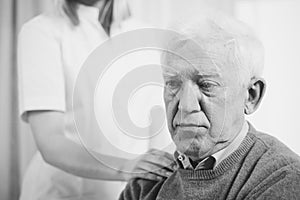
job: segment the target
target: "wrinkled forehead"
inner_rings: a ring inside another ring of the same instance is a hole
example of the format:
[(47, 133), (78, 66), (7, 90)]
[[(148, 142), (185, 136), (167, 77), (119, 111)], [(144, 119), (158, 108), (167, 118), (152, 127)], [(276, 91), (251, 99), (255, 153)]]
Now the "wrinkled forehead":
[(234, 54), (235, 44), (234, 39), (229, 38), (225, 40), (217, 40), (213, 39), (207, 40), (196, 40), (189, 38), (179, 37), (173, 39), (169, 42), (168, 46), (163, 53), (161, 61), (164, 75), (180, 74), (186, 76), (194, 74), (213, 75), (222, 75), (224, 72), (224, 70), (231, 70), (234, 66)]

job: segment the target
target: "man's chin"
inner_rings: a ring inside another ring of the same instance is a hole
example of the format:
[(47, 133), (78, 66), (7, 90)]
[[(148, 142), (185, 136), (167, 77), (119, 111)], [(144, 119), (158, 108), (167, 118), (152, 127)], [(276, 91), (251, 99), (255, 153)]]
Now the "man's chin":
[(200, 143), (202, 144), (196, 143), (190, 142), (190, 143), (186, 141), (184, 142), (181, 141), (179, 146), (178, 144), (177, 146), (177, 150), (192, 159), (195, 160), (201, 159), (207, 156), (212, 148), (209, 148), (211, 147), (205, 145), (205, 143)]

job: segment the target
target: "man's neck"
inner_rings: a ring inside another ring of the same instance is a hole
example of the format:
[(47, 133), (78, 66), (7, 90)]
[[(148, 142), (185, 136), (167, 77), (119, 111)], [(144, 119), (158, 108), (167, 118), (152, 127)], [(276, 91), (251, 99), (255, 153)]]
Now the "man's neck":
[[(242, 142), (245, 137), (246, 137), (249, 127), (249, 126), (246, 120), (245, 120), (241, 130), (229, 145), (223, 149), (211, 155), (212, 156), (216, 159), (216, 161), (214, 167), (214, 168), (222, 161), (226, 158), (237, 149)], [(183, 168), (196, 169), (197, 169), (197, 166), (201, 164), (202, 160), (206, 159), (205, 158), (200, 160), (194, 161), (192, 162), (190, 158), (189, 158), (185, 155), (179, 152), (178, 151), (178, 155), (182, 158), (179, 159), (183, 167)]]

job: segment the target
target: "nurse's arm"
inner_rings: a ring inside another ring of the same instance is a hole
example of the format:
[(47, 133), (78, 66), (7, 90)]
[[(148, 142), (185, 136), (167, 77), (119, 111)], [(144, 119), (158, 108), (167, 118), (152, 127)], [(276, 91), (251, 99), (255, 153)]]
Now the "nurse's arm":
[(89, 150), (97, 159), (91, 156), (85, 148), (79, 144), (67, 138), (64, 133), (64, 113), (57, 111), (30, 111), (28, 114), (28, 120), (32, 130), (37, 147), (45, 161), (50, 164), (67, 172), (81, 177), (93, 179), (110, 180), (128, 180), (134, 177), (141, 177), (149, 179), (160, 179), (169, 176), (173, 170), (171, 166), (173, 159), (170, 154), (156, 150), (143, 155), (134, 161), (100, 154)]

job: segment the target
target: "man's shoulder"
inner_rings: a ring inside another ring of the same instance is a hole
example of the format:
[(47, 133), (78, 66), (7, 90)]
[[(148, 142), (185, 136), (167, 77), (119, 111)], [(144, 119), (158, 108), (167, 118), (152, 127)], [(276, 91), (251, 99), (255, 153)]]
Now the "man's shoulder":
[(294, 196), (300, 195), (299, 185), (300, 181), (300, 157), (284, 144), (274, 137), (268, 134), (260, 132), (254, 129), (251, 125), (247, 136), (253, 143), (243, 160), (243, 164), (239, 171), (239, 175), (243, 183), (240, 190), (240, 194), (244, 194), (251, 199), (260, 199), (269, 196), (275, 199), (282, 194), (285, 198), (279, 198), (282, 199), (295, 199)]
[(274, 190), (280, 188), (278, 187), (284, 188), (292, 194), (299, 194), (300, 170), (300, 157), (279, 140), (272, 136), (268, 134), (257, 131), (251, 127), (249, 134), (255, 142), (252, 148), (246, 158), (249, 162), (247, 163), (252, 163), (250, 168), (251, 174), (247, 181), (249, 188), (252, 188), (251, 194), (256, 195), (265, 193), (272, 194), (277, 194)]
[(150, 180), (139, 178), (133, 178), (135, 179), (131, 179), (127, 184), (125, 188), (122, 192), (120, 196), (119, 200), (133, 200), (138, 199), (149, 200), (156, 199), (161, 187), (165, 181), (165, 180), (158, 181)]
[(287, 146), (275, 137), (263, 132), (257, 131), (254, 129), (250, 129), (250, 133), (252, 134), (256, 141), (256, 144), (261, 150), (263, 152), (260, 158), (260, 160), (264, 160), (268, 162), (275, 161), (280, 163), (283, 165), (295, 165), (300, 171), (300, 159), (299, 155), (298, 155)]

